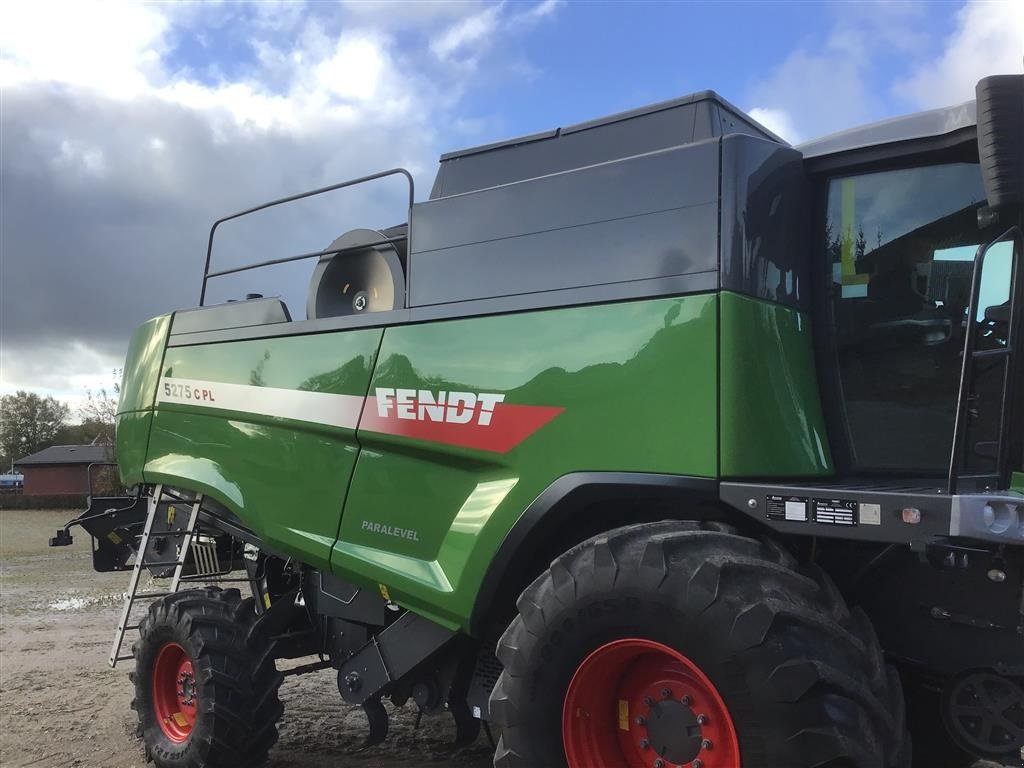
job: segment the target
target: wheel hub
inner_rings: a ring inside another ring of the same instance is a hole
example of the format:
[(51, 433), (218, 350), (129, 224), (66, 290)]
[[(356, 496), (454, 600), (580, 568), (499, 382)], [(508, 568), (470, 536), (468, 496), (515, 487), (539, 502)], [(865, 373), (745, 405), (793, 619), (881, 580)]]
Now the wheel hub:
[(701, 751), (702, 737), (701, 726), (698, 722), (697, 714), (687, 706), (679, 701), (670, 699), (657, 702), (651, 707), (646, 722), (651, 750), (669, 763), (678, 764), (690, 763)]

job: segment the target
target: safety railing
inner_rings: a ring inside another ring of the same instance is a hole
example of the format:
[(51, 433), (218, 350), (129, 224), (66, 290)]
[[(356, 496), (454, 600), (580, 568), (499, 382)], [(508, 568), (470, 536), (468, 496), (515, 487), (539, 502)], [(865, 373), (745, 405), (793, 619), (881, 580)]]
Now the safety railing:
[(324, 256), (357, 251), (372, 247), (409, 241), (408, 234), (396, 237), (384, 238), (378, 241), (340, 249), (315, 251), (262, 261), (222, 270), (211, 272), (210, 267), (216, 231), (221, 224), (236, 219), (274, 207), (345, 188), (396, 175), (404, 176), (408, 183), (408, 215), (410, 217), (415, 195), (414, 180), (411, 174), (404, 168), (395, 168), (275, 200), (226, 216), (214, 222), (210, 230), (206, 255), (199, 305), (204, 306), (209, 278), (219, 277), (268, 266)]

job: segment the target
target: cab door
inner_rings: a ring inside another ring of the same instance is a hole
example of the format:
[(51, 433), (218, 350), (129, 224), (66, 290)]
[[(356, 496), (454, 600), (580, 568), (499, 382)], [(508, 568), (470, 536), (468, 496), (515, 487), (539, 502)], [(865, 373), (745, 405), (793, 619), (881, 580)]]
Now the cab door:
[[(954, 162), (835, 177), (826, 180), (826, 216), (820, 262), (830, 275), (824, 282), (830, 287), (823, 344), (825, 376), (834, 452), (844, 473), (945, 477), (950, 467), (965, 341), (969, 328), (983, 324), (982, 345), (999, 345), (1005, 338), (1013, 244), (999, 243), (989, 256), (975, 318), (968, 316), (975, 255), (979, 246), (996, 238), (1005, 227), (978, 216), (986, 201), (978, 163)], [(972, 408), (974, 424), (969, 467), (978, 476), (994, 471), (994, 457), (985, 456), (989, 439), (982, 436), (999, 431), (1003, 374), (995, 371), (979, 373)]]

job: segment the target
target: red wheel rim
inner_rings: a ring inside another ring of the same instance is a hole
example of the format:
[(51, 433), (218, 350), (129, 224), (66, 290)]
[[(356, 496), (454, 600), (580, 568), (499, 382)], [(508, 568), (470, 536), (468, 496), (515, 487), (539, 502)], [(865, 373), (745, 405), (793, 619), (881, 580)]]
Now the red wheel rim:
[(196, 719), (198, 703), (198, 695), (193, 664), (184, 648), (180, 644), (169, 642), (160, 648), (153, 666), (152, 683), (152, 697), (155, 717), (162, 731), (171, 742), (182, 743), (189, 738)]
[(621, 639), (602, 646), (585, 658), (572, 677), (565, 699), (562, 718), (563, 745), (569, 768), (676, 768), (740, 768), (739, 746), (735, 728), (723, 699), (706, 675), (688, 658), (663, 644), (643, 639)]

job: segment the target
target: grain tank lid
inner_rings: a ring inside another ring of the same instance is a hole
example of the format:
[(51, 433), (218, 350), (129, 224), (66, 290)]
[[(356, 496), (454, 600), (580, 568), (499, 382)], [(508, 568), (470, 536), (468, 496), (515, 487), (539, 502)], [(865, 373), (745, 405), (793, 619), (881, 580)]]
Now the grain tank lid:
[(750, 134), (786, 145), (783, 140), (713, 91), (701, 92), (568, 126), (442, 154), (440, 167), (431, 195), (431, 199), (482, 189), (704, 140), (730, 133)]
[(799, 145), (795, 148), (807, 159), (828, 156), (863, 149), (918, 140), (927, 140), (976, 127), (976, 102), (972, 100), (958, 105), (931, 110), (886, 120), (838, 132)]

